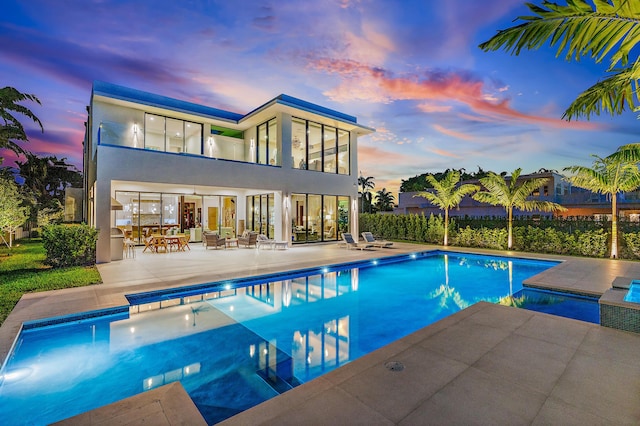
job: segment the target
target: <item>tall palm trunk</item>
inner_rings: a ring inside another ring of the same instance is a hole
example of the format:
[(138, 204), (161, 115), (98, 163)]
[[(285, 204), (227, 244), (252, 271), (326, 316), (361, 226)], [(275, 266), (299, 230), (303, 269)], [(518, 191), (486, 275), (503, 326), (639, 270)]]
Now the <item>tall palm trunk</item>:
[(449, 209), (445, 209), (445, 214), (444, 233), (444, 246), (447, 246), (448, 244), (448, 230), (449, 216), (448, 211), (449, 213)]
[(508, 208), (508, 249), (511, 250), (512, 248), (512, 218), (513, 214), (512, 209), (513, 211), (512, 207)]
[(610, 258), (617, 258), (617, 195), (615, 192), (612, 196), (612, 224), (611, 239), (612, 237), (611, 246), (611, 253)]

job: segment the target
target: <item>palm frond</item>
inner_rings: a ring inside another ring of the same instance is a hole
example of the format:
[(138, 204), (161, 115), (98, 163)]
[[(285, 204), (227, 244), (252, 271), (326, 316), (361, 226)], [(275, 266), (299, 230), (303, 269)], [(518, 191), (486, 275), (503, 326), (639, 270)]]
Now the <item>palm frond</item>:
[(605, 158), (612, 160), (613, 161), (617, 161), (635, 163), (640, 163), (640, 143), (633, 143), (631, 144), (623, 145), (617, 149), (617, 151)]
[(635, 111), (637, 108), (639, 98), (638, 83), (640, 80), (640, 62), (636, 61), (631, 67), (625, 69), (617, 70), (616, 73), (598, 82), (587, 89), (583, 92), (574, 100), (563, 114), (562, 119), (570, 120), (579, 116), (585, 116), (588, 120), (593, 113), (598, 116), (604, 111), (613, 115), (622, 113), (626, 107)]
[(446, 210), (457, 206), (465, 195), (471, 194), (479, 189), (478, 185), (468, 184), (458, 185), (461, 175), (459, 171), (455, 170), (450, 170), (438, 181), (432, 174), (425, 177), (427, 181), (433, 188), (435, 192), (420, 192), (413, 197), (423, 197), (442, 210)]
[(38, 124), (41, 129), (43, 128), (42, 124), (38, 118), (32, 111), (17, 102), (28, 101), (36, 102), (37, 104), (41, 104), (40, 100), (35, 95), (22, 93), (12, 87), (5, 87), (0, 90), (0, 118), (4, 119), (4, 124), (14, 126), (24, 130), (18, 119), (13, 116), (10, 111), (16, 112), (29, 118), (37, 124)]
[(503, 49), (517, 55), (524, 49), (530, 50), (539, 48), (548, 41), (553, 46), (558, 46), (556, 56), (560, 56), (566, 49), (565, 59), (578, 61), (582, 56), (590, 56), (598, 62), (602, 61), (615, 47), (619, 45), (618, 51), (611, 57), (611, 68), (617, 63), (627, 64), (629, 52), (640, 40), (640, 3), (626, 0), (594, 1), (595, 8), (591, 6), (587, 0), (569, 0), (566, 6), (544, 1), (540, 7), (527, 2), (527, 5), (534, 16), (521, 16), (516, 18), (525, 22), (505, 30), (501, 30), (489, 40), (478, 46), (485, 51), (493, 51)]
[(522, 203), (516, 206), (519, 209), (525, 211), (540, 211), (547, 212), (566, 211), (567, 209), (559, 204), (552, 202), (548, 201), (534, 200), (527, 200)]
[(521, 184), (513, 190), (513, 197), (514, 203), (522, 202), (526, 200), (535, 190), (543, 186), (548, 182), (549, 178), (534, 178), (521, 182)]
[[(479, 46), (485, 51), (493, 51), (502, 49), (518, 56), (522, 49), (533, 50), (539, 48), (547, 42), (553, 47), (557, 47), (556, 57), (565, 53), (565, 59), (579, 61), (581, 57), (591, 57), (598, 63), (610, 56), (608, 71), (612, 74), (592, 86), (579, 95), (563, 114), (562, 118), (569, 120), (582, 116), (589, 119), (592, 114), (599, 115), (604, 111), (614, 115), (622, 113), (627, 107), (635, 111), (640, 110), (640, 99), (638, 85), (640, 78), (640, 65), (637, 59), (629, 66), (629, 54), (640, 42), (640, 2), (629, 0), (593, 0), (593, 7), (588, 0), (567, 0), (566, 6), (544, 1), (541, 7), (528, 3), (529, 9), (533, 12), (533, 16), (522, 16), (518, 17), (523, 23), (498, 32), (495, 36)], [(619, 64), (624, 68), (616, 68)]]
[(501, 205), (501, 203), (498, 197), (493, 193), (489, 191), (479, 191), (473, 195), (473, 199), (480, 202), (489, 204), (494, 205)]

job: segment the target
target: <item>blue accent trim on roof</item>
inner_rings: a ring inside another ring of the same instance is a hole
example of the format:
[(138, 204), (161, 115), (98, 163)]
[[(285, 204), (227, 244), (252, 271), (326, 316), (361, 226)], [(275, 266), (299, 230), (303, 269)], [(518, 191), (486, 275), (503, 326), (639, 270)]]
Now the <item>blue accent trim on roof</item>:
[(125, 87), (100, 81), (93, 81), (93, 94), (160, 108), (166, 108), (181, 112), (232, 121), (237, 124), (242, 120), (274, 103), (282, 104), (341, 121), (357, 125), (357, 118), (352, 116), (302, 100), (288, 95), (282, 94), (244, 115), (201, 105)]
[(282, 101), (282, 103), (300, 108), (323, 115), (336, 118), (342, 121), (351, 122), (349, 123), (357, 124), (357, 118), (353, 116), (349, 115), (327, 108), (284, 94), (282, 94), (274, 99)]
[(244, 115), (235, 113), (175, 99), (113, 84), (100, 81), (95, 81), (93, 85), (93, 93), (99, 95), (126, 101), (128, 101), (161, 108), (168, 108), (177, 111), (222, 119), (237, 122), (243, 118)]

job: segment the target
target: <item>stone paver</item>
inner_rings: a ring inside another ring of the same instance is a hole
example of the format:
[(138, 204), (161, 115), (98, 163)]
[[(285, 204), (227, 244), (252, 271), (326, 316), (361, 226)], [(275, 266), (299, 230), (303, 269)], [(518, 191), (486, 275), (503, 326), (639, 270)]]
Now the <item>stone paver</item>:
[[(256, 424), (607, 424), (631, 424), (640, 422), (640, 368), (636, 362), (640, 344), (640, 336), (577, 321), (486, 303), (479, 303), (342, 367), (225, 421), (225, 425)], [(142, 253), (140, 247), (135, 258), (98, 266), (105, 283), (88, 287), (24, 295), (0, 329), (0, 356), (6, 357), (22, 323), (29, 320), (126, 305), (126, 294), (221, 280), (237, 277), (328, 265), (443, 247), (395, 243), (394, 249), (348, 250), (336, 244), (311, 245), (283, 251), (259, 250), (207, 250), (193, 243), (191, 252), (163, 254)], [(615, 283), (624, 283), (640, 276), (640, 263), (537, 255), (530, 257), (563, 260), (561, 264), (525, 281), (528, 285), (600, 295)], [(199, 420), (190, 420), (191, 406), (175, 396), (184, 391), (178, 383), (163, 398), (149, 399), (153, 391), (84, 414), (69, 424), (198, 424)], [(520, 253), (464, 249), (470, 252), (520, 257), (528, 256)], [(383, 367), (389, 361), (400, 361), (407, 367), (398, 373)]]

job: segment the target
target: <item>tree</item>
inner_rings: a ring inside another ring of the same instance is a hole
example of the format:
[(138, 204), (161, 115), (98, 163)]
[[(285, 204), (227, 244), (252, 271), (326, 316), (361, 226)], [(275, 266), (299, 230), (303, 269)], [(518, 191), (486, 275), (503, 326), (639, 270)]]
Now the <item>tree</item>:
[(629, 62), (629, 54), (640, 40), (640, 3), (636, 0), (594, 0), (592, 5), (586, 0), (567, 0), (566, 6), (544, 1), (542, 7), (526, 3), (534, 16), (521, 16), (516, 18), (524, 22), (507, 29), (500, 30), (494, 37), (478, 46), (485, 51), (493, 51), (503, 49), (517, 56), (522, 49), (536, 50), (549, 41), (552, 47), (558, 46), (556, 56), (560, 56), (566, 49), (565, 60), (579, 61), (581, 57), (589, 56), (599, 63), (609, 56), (608, 77), (601, 80), (580, 94), (565, 111), (562, 117), (568, 120), (584, 115), (587, 119), (593, 114), (599, 115), (603, 111), (614, 115), (622, 113), (626, 106), (635, 111), (639, 110), (638, 83), (640, 79), (640, 56)]
[[(441, 180), (450, 170), (449, 168), (443, 172), (429, 173), (425, 173), (409, 178), (406, 180), (402, 179), (401, 182), (400, 192), (412, 192), (423, 191), (432, 187), (426, 179), (428, 175), (434, 176), (437, 180)], [(485, 177), (488, 173), (483, 170), (479, 165), (477, 172), (467, 173), (464, 168), (459, 169), (460, 175), (461, 175), (460, 180), (465, 181)]]
[(371, 176), (367, 177), (360, 176), (358, 179), (358, 183), (362, 190), (358, 192), (361, 196), (361, 212), (364, 213), (364, 209), (365, 201), (368, 201), (369, 207), (369, 212), (371, 212), (371, 195), (369, 191), (375, 187), (375, 183), (373, 181), (375, 178)]
[(444, 246), (448, 246), (448, 235), (449, 213), (450, 209), (458, 206), (462, 200), (464, 196), (474, 193), (480, 189), (479, 185), (469, 184), (459, 184), (461, 177), (461, 172), (456, 170), (451, 170), (439, 179), (432, 175), (427, 175), (426, 179), (429, 185), (433, 188), (435, 192), (420, 192), (413, 197), (423, 197), (442, 210), (444, 210), (445, 215), (444, 230)]
[(521, 167), (513, 171), (510, 180), (491, 171), (487, 177), (480, 178), (480, 182), (485, 189), (484, 191), (480, 191), (472, 196), (475, 200), (493, 205), (499, 205), (504, 207), (507, 213), (508, 225), (508, 249), (512, 249), (512, 228), (513, 210), (514, 208), (524, 211), (542, 211), (546, 212), (565, 211), (566, 209), (560, 205), (549, 201), (537, 200), (529, 200), (528, 198), (534, 190), (544, 185), (548, 180), (548, 178), (534, 178), (518, 181), (521, 173)]
[(22, 206), (23, 198), (19, 191), (18, 186), (13, 179), (8, 179), (3, 176), (0, 180), (0, 231), (9, 233), (9, 242), (4, 241), (8, 247), (12, 247), (12, 237), (15, 232), (27, 219), (27, 207)]
[(30, 213), (30, 222), (35, 223), (40, 211), (45, 211), (54, 216), (61, 210), (64, 203), (64, 195), (66, 187), (82, 187), (82, 176), (75, 166), (66, 163), (66, 158), (59, 159), (55, 156), (39, 157), (34, 154), (26, 152), (26, 161), (22, 162), (17, 161), (19, 174), (24, 180), (24, 191), (33, 199), (33, 208)]
[(393, 205), (395, 198), (393, 194), (386, 190), (386, 187), (376, 192), (377, 199), (376, 202), (376, 206), (379, 211), (393, 211)]
[(575, 186), (599, 193), (611, 196), (612, 219), (611, 224), (611, 252), (610, 257), (615, 259), (618, 255), (617, 210), (617, 201), (618, 193), (630, 191), (634, 190), (640, 186), (640, 171), (635, 162), (625, 160), (624, 151), (629, 148), (620, 147), (617, 152), (608, 157), (603, 158), (593, 155), (595, 159), (592, 167), (580, 166), (573, 166), (565, 168), (565, 170), (576, 174), (568, 179)]
[(0, 124), (0, 149), (5, 148), (9, 149), (17, 154), (24, 154), (26, 151), (15, 141), (29, 141), (23, 126), (13, 113), (17, 113), (29, 118), (37, 124), (43, 132), (42, 124), (35, 114), (29, 109), (20, 104), (20, 102), (27, 101), (31, 101), (40, 104), (39, 100), (35, 95), (22, 93), (12, 87), (5, 87), (0, 90), (0, 117), (2, 121)]

